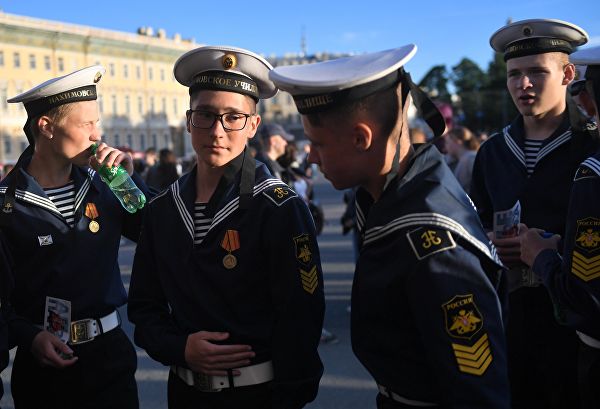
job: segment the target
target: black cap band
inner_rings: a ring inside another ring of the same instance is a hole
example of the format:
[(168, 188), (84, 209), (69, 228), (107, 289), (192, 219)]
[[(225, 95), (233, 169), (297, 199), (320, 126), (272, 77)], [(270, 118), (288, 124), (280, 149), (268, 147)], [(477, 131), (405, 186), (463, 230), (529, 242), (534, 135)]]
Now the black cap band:
[(196, 91), (201, 89), (214, 90), (221, 90), (239, 93), (252, 97), (255, 101), (259, 101), (259, 94), (256, 82), (245, 76), (231, 72), (217, 71), (206, 71), (194, 77), (194, 82), (189, 89), (189, 94), (191, 95)]
[(93, 100), (97, 100), (96, 85), (90, 85), (77, 88), (39, 99), (29, 102), (24, 103), (29, 118), (34, 118), (49, 111), (54, 108), (67, 103)]
[(519, 41), (512, 43), (508, 46), (506, 48), (504, 52), (504, 61), (514, 58), (551, 52), (562, 52), (570, 55), (573, 51), (572, 45), (567, 41), (560, 39), (543, 37), (541, 38), (533, 38)]
[(361, 85), (343, 90), (323, 94), (305, 95), (298, 95), (294, 96), (295, 103), (300, 114), (308, 114), (325, 111), (343, 102), (354, 101), (359, 100), (374, 93), (388, 88), (398, 83), (401, 78), (401, 73), (398, 69), (391, 73), (377, 80)]

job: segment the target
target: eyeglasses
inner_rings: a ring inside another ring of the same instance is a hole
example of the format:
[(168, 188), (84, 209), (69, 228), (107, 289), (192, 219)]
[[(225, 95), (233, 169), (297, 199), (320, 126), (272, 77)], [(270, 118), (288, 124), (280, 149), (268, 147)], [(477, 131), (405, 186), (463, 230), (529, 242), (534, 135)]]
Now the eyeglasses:
[(187, 113), (190, 118), (192, 126), (199, 129), (209, 129), (213, 127), (217, 119), (218, 119), (225, 130), (230, 131), (238, 131), (245, 128), (248, 118), (255, 114), (250, 114), (234, 112), (230, 112), (221, 114), (216, 114), (210, 111), (198, 110), (188, 110)]

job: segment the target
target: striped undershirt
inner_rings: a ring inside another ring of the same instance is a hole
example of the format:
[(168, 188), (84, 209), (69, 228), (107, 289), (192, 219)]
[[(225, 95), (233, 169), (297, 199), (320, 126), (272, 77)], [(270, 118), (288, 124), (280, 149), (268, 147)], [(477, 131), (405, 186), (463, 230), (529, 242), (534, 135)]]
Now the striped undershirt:
[(211, 223), (212, 219), (205, 216), (205, 211), (208, 203), (200, 203), (196, 202), (194, 208), (194, 225), (195, 229), (194, 238), (194, 244), (200, 244), (203, 240), (207, 233)]
[(67, 223), (70, 227), (74, 227), (74, 215), (75, 193), (75, 186), (73, 181), (70, 181), (67, 185), (57, 188), (44, 188), (44, 191), (48, 197), (54, 204)]
[(534, 170), (537, 160), (538, 154), (541, 148), (544, 141), (542, 140), (524, 139), (524, 150), (527, 172), (530, 177)]

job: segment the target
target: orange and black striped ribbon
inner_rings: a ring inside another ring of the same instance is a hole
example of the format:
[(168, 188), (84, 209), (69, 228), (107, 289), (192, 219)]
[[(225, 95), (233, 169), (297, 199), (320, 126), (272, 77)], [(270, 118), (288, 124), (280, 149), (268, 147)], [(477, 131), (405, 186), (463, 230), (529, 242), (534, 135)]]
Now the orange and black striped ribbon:
[(239, 236), (239, 232), (236, 230), (227, 230), (221, 244), (222, 248), (231, 253), (231, 252), (236, 250), (240, 248)]

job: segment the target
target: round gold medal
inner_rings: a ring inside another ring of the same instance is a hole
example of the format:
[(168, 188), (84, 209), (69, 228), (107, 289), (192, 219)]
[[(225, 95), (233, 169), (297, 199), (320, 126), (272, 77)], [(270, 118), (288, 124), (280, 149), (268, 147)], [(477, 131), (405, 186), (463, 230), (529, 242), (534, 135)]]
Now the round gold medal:
[(88, 226), (89, 230), (93, 233), (97, 233), (98, 232), (100, 228), (99, 223), (94, 220), (90, 221), (90, 222)]
[(232, 269), (237, 266), (237, 259), (234, 255), (230, 254), (227, 254), (223, 259), (223, 263), (224, 267), (228, 269)]

